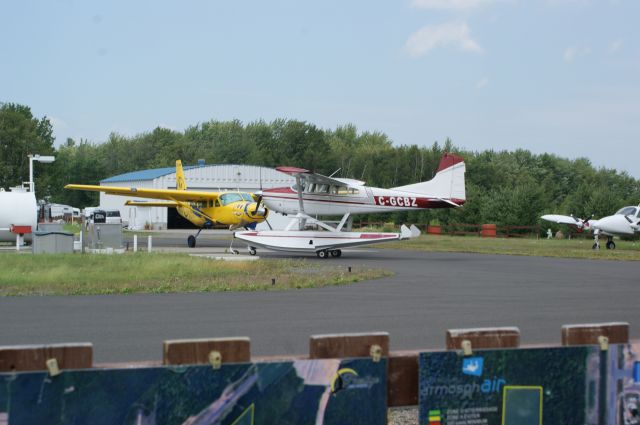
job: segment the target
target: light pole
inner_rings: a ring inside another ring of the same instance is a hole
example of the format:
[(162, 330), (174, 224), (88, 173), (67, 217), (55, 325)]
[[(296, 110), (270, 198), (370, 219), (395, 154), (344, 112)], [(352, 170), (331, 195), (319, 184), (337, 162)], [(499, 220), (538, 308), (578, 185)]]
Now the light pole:
[(34, 154), (28, 154), (29, 160), (29, 188), (30, 192), (34, 192), (33, 164), (34, 160), (38, 162), (45, 163), (51, 163), (55, 161), (55, 156), (42, 156), (38, 154), (32, 155)]

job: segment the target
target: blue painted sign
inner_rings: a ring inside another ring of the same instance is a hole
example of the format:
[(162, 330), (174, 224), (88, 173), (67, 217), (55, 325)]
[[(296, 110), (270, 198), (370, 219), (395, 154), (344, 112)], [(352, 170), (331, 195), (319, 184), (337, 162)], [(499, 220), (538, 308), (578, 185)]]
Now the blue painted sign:
[(138, 424), (153, 425), (176, 424), (192, 425), (315, 424), (337, 425), (348, 424), (386, 425), (386, 361), (374, 362), (370, 359), (356, 359), (348, 360), (328, 359), (273, 363), (230, 364), (216, 370), (208, 365), (122, 369), (99, 369), (67, 371), (52, 378), (45, 372), (0, 374), (0, 423), (12, 425), (51, 424)]
[(472, 357), (463, 359), (462, 372), (467, 375), (476, 376), (482, 376), (483, 370), (484, 359), (481, 357)]

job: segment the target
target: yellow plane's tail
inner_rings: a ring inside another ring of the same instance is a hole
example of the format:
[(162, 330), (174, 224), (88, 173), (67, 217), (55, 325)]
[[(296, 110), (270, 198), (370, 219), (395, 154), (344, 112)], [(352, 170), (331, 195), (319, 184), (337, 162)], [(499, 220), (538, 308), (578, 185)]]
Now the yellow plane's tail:
[(176, 163), (176, 189), (179, 190), (186, 190), (187, 188), (182, 165), (181, 160), (177, 160)]

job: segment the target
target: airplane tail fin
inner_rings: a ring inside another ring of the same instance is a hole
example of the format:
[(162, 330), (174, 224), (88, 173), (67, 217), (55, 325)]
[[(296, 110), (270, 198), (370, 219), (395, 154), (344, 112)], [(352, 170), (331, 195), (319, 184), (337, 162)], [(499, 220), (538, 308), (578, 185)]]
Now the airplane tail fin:
[(434, 178), (428, 181), (392, 188), (395, 190), (409, 192), (436, 198), (450, 200), (457, 204), (461, 205), (466, 200), (465, 185), (465, 172), (466, 168), (463, 158), (457, 155), (449, 153), (445, 153), (441, 160)]
[(182, 165), (181, 160), (177, 160), (176, 163), (176, 189), (179, 190), (185, 190), (187, 189), (186, 182)]

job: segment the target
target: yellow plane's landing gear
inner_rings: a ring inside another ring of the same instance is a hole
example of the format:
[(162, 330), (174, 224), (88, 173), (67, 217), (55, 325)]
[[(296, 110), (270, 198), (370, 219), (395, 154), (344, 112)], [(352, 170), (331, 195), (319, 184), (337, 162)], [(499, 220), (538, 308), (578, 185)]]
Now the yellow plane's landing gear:
[(196, 240), (200, 233), (203, 229), (201, 227), (196, 234), (197, 235), (190, 235), (187, 240), (187, 244), (189, 248), (195, 248), (196, 244)]

